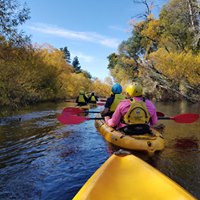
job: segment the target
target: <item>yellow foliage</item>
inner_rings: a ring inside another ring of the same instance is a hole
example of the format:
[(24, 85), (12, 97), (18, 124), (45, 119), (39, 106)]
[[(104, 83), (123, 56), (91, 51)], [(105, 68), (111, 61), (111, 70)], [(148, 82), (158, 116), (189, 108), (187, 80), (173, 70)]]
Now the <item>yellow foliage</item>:
[(152, 13), (148, 15), (147, 18), (148, 20), (152, 20), (154, 17), (154, 15)]
[(128, 81), (134, 78), (134, 75), (130, 67), (129, 69), (127, 68), (121, 68), (121, 66), (120, 65), (116, 65), (115, 68), (111, 69), (110, 70), (111, 75), (114, 77), (116, 83), (117, 82), (118, 82), (122, 84), (122, 85), (126, 85)]
[(192, 54), (192, 52), (191, 51), (187, 53), (183, 52), (180, 53), (174, 52), (167, 53), (165, 50), (160, 48), (157, 52), (151, 53), (149, 58), (157, 69), (161, 71), (164, 74), (172, 79), (176, 80), (178, 82), (182, 79), (184, 79), (188, 81), (191, 85), (198, 85), (200, 82), (200, 53), (196, 55)]
[(96, 79), (91, 86), (90, 91), (95, 91), (96, 95), (102, 97), (106, 97), (110, 96), (111, 92), (111, 85), (107, 84), (103, 82), (98, 79)]
[(160, 29), (161, 29), (160, 25), (160, 21), (158, 20), (151, 20), (146, 26), (146, 28), (141, 31), (141, 34), (146, 37), (151, 38), (153, 40), (157, 41), (159, 39), (160, 33)]
[[(1, 41), (0, 50), (0, 106), (9, 105), (15, 106), (22, 105), (44, 101), (62, 99), (71, 98), (75, 98), (78, 94), (81, 88), (85, 90), (85, 92), (90, 92), (94, 91), (97, 95), (106, 97), (110, 95), (111, 89), (111, 84), (104, 83), (97, 79), (95, 80), (91, 80), (82, 73), (77, 74), (73, 72), (72, 66), (67, 63), (66, 62), (63, 57), (63, 53), (59, 50), (49, 45), (38, 46), (33, 48), (14, 48), (10, 46), (5, 42)], [(132, 64), (132, 61), (125, 58), (123, 59), (127, 66)], [(125, 76), (120, 71), (120, 80)], [(124, 73), (127, 70), (123, 69)], [(4, 40), (1, 37), (0, 40)]]

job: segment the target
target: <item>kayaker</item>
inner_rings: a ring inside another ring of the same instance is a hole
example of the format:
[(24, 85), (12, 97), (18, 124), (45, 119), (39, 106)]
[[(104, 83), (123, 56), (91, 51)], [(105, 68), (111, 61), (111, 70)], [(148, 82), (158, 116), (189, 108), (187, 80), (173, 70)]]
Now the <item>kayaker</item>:
[(101, 113), (102, 116), (112, 116), (112, 115), (114, 112), (117, 106), (121, 100), (125, 99), (125, 95), (122, 94), (122, 86), (118, 83), (117, 83), (112, 86), (112, 93), (110, 97), (108, 98), (107, 99), (105, 104), (104, 109)]
[(109, 126), (114, 127), (115, 127), (122, 130), (127, 134), (139, 134), (150, 133), (150, 128), (148, 127), (155, 125), (158, 121), (156, 113), (156, 108), (152, 101), (149, 100), (144, 98), (142, 94), (143, 94), (143, 90), (142, 86), (138, 83), (133, 83), (126, 88), (126, 99), (121, 101), (117, 107), (111, 118), (108, 116), (105, 117), (105, 121)]
[(76, 99), (77, 106), (83, 106), (87, 105), (88, 101), (88, 100), (86, 96), (84, 91), (82, 90), (80, 90), (79, 95)]
[(98, 97), (96, 96), (94, 92), (93, 91), (88, 99), (88, 103), (96, 104), (97, 100), (98, 102)]

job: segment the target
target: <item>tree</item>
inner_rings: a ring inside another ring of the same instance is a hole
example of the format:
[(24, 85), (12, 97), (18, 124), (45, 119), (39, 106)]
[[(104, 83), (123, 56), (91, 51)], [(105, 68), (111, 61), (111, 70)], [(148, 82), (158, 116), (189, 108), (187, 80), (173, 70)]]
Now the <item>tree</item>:
[(111, 54), (107, 57), (109, 61), (108, 68), (109, 69), (111, 74), (116, 82), (121, 82), (122, 84), (123, 80), (126, 80), (131, 79), (137, 77), (138, 73), (138, 68), (137, 63), (133, 60), (135, 59), (130, 59), (132, 58), (123, 54), (118, 55), (114, 53), (112, 54)]
[(175, 82), (179, 83), (184, 80), (191, 84), (193, 86), (199, 88), (200, 82), (200, 53), (197, 55), (193, 54), (192, 51), (186, 53), (184, 52), (168, 52), (161, 48), (156, 52), (150, 54), (149, 59), (153, 62), (151, 63), (155, 63), (155, 67), (162, 73)]
[(115, 66), (117, 64), (119, 55), (115, 54), (117, 53), (113, 53), (111, 54), (107, 57), (109, 62), (108, 67), (108, 69), (113, 69)]
[(160, 15), (160, 19), (162, 27), (164, 28), (164, 32), (163, 37), (165, 38), (169, 38), (169, 42), (173, 45), (174, 45), (174, 50), (187, 52), (192, 49), (193, 51), (197, 51), (200, 50), (199, 43), (199, 12), (200, 8), (199, 8), (197, 0), (172, 0), (167, 4), (165, 5), (161, 11)]
[(72, 65), (74, 68), (75, 73), (80, 73), (81, 72), (81, 68), (80, 63), (77, 56), (75, 56), (73, 60)]
[(144, 17), (146, 19), (148, 19), (152, 17), (152, 10), (154, 6), (154, 0), (133, 0), (133, 3), (138, 4), (143, 4), (146, 8), (145, 12), (143, 13), (141, 13), (135, 16), (135, 17), (139, 18), (143, 18)]
[(20, 7), (20, 4), (15, 0), (0, 0), (0, 36), (3, 36), (6, 40), (10, 41), (13, 45), (18, 46), (20, 45), (21, 46), (25, 43), (30, 42), (30, 41), (29, 37), (25, 36), (24, 38), (23, 34), (25, 34), (21, 31), (20, 33), (17, 29), (18, 26), (22, 24), (27, 20), (31, 18), (29, 16), (30, 10), (24, 3), (23, 7)]
[(104, 80), (105, 83), (111, 86), (113, 85), (113, 81), (111, 77), (109, 76), (107, 76)]
[(67, 47), (63, 47), (65, 48), (60, 48), (60, 49), (64, 54), (64, 58), (67, 63), (71, 63), (70, 53)]
[(190, 22), (192, 30), (194, 34), (193, 42), (194, 50), (195, 50), (199, 51), (200, 49), (200, 4), (198, 0), (186, 0), (188, 4), (188, 8), (190, 17)]
[(92, 78), (91, 74), (87, 71), (86, 70), (82, 70), (83, 75), (87, 78), (89, 79), (93, 79)]
[(138, 66), (140, 58), (145, 57), (143, 58), (147, 58), (149, 54), (150, 53), (157, 50), (158, 43), (159, 37), (158, 25), (155, 23), (157, 22), (154, 18), (152, 12), (154, 5), (154, 0), (133, 0), (133, 3), (138, 4), (144, 5), (145, 7), (145, 11), (135, 16), (137, 18), (143, 18), (144, 20), (135, 24), (136, 25), (132, 24), (133, 26), (132, 37), (131, 37), (126, 41), (124, 41), (120, 44), (119, 49), (120, 54), (123, 54), (129, 57), (134, 60), (137, 65)]
[(188, 10), (190, 19), (190, 23), (193, 30), (193, 32), (194, 30), (196, 34), (198, 34), (200, 30), (200, 4), (197, 0), (186, 0), (186, 1), (188, 5)]

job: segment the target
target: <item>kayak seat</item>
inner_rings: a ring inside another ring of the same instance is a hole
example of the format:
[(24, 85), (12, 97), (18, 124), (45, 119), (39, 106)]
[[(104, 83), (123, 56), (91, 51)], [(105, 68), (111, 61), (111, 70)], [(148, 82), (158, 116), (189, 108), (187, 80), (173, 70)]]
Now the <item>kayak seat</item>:
[(148, 124), (136, 124), (132, 125), (128, 125), (120, 129), (120, 131), (121, 131), (127, 135), (131, 135), (129, 136), (136, 135), (142, 135), (146, 134), (153, 135), (153, 134)]

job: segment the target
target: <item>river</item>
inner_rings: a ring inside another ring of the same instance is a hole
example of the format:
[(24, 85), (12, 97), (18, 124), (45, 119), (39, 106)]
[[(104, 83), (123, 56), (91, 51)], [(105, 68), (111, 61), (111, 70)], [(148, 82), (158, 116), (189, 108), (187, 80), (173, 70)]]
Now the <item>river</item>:
[[(60, 124), (56, 117), (65, 107), (70, 106), (68, 103), (46, 103), (27, 108), (14, 113), (11, 115), (1, 119), (0, 126), (0, 200), (9, 200), (13, 199), (20, 200), (71, 200), (85, 182), (106, 159), (110, 156), (112, 152), (118, 149), (105, 141), (95, 128), (93, 119), (78, 125), (64, 125)], [(165, 129), (163, 135), (165, 139), (165, 148), (162, 152), (158, 152), (151, 156), (138, 152), (131, 152), (141, 158), (181, 185), (198, 199), (200, 199), (200, 120), (191, 124), (183, 124), (177, 123), (172, 120), (163, 120), (158, 122), (165, 125)], [(157, 110), (163, 112), (167, 116), (174, 116), (181, 113), (200, 113), (200, 104), (192, 104), (185, 102), (180, 102), (160, 103), (156, 103)], [(102, 107), (92, 109), (99, 111)], [(93, 118), (96, 114), (89, 114)]]

